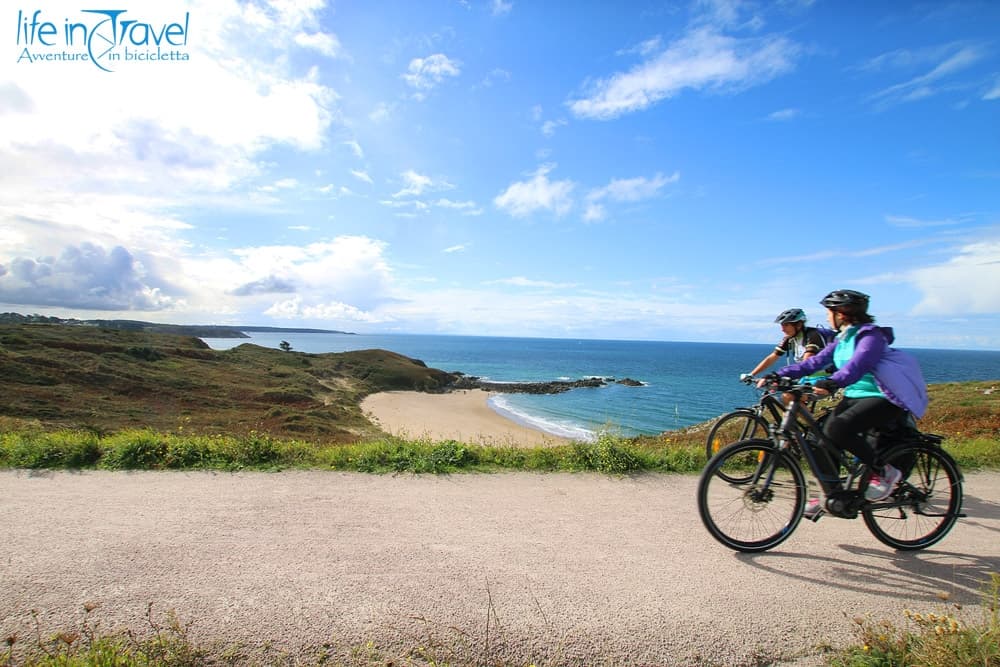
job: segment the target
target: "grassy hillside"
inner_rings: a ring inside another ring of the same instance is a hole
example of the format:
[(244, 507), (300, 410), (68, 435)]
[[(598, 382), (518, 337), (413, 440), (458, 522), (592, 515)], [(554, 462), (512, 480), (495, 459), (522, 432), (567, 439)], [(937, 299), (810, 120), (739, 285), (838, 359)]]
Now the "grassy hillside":
[[(639, 470), (694, 472), (704, 467), (704, 438), (711, 423), (638, 439), (603, 435), (597, 441), (551, 448), (483, 447), (453, 442), (406, 441), (385, 436), (362, 415), (359, 401), (369, 393), (392, 389), (438, 390), (456, 377), (390, 351), (376, 350), (323, 354), (288, 352), (246, 344), (227, 351), (212, 350), (195, 337), (53, 325), (0, 326), (0, 452), (0, 467), (85, 467), (93, 465), (120, 468), (315, 466), (350, 470), (436, 472), (460, 469), (596, 470), (617, 473)], [(938, 384), (930, 387), (931, 407), (920, 428), (947, 436), (949, 449), (965, 468), (1000, 467), (1000, 381)]]
[(255, 431), (322, 442), (354, 442), (376, 433), (359, 409), (360, 398), (370, 393), (390, 389), (434, 390), (453, 379), (450, 375), (403, 356), (379, 349), (332, 354), (288, 352), (247, 344), (225, 351), (214, 351), (197, 338), (165, 334), (39, 324), (0, 326), (0, 418), (33, 421), (48, 429), (86, 429), (103, 434), (129, 428), (148, 428), (161, 431), (242, 434)]

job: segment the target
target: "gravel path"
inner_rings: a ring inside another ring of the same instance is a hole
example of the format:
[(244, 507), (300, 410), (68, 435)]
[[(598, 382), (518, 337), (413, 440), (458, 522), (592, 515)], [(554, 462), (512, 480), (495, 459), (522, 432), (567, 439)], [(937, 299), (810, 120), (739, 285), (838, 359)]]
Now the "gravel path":
[(380, 476), (327, 472), (237, 473), (0, 472), (0, 638), (16, 633), (24, 641), (33, 636), (33, 608), (46, 632), (71, 628), (84, 617), (84, 604), (98, 604), (90, 616), (106, 629), (144, 629), (148, 603), (160, 621), (173, 609), (198, 643), (226, 642), (230, 653), (263, 662), (315, 662), (323, 652), (343, 654), (370, 641), (384, 657), (422, 648), (429, 658), (483, 664), (506, 660), (514, 664), (760, 664), (760, 656), (818, 665), (817, 648), (852, 640), (852, 617), (869, 614), (903, 624), (903, 608), (938, 612), (946, 605), (936, 595), (943, 590), (977, 619), (980, 588), (990, 572), (1000, 572), (1000, 472), (969, 475), (966, 482), (966, 517), (941, 544), (923, 553), (896, 553), (874, 540), (861, 522), (825, 518), (816, 524), (804, 523), (792, 538), (772, 552), (755, 556), (737, 555), (713, 541), (700, 524), (694, 502), (695, 476), (649, 475), (620, 479), (591, 474), (475, 474), (446, 476)]

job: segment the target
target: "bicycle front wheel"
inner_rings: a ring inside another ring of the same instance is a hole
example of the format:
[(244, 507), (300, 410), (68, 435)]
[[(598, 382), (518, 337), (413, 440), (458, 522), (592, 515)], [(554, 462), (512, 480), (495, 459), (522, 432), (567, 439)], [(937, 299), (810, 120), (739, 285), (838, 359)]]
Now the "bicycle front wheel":
[(880, 542), (899, 550), (917, 550), (933, 545), (946, 535), (960, 516), (963, 495), (961, 474), (951, 456), (937, 446), (916, 443), (899, 446), (886, 454), (884, 461), (904, 472), (903, 479), (888, 499), (868, 505), (861, 510), (867, 528)]
[(699, 480), (697, 501), (702, 522), (713, 537), (726, 546), (742, 552), (760, 552), (774, 547), (789, 537), (801, 519), (805, 504), (806, 488), (804, 476), (797, 462), (785, 453), (777, 450), (772, 442), (767, 440), (746, 440), (729, 445), (718, 452), (704, 469)]
[[(706, 442), (706, 456), (709, 460), (721, 449), (731, 444), (745, 440), (766, 438), (768, 434), (768, 422), (750, 409), (741, 409), (726, 414), (717, 420), (710, 430)], [(728, 482), (741, 482), (740, 478), (728, 477), (724, 470), (720, 470), (719, 475)]]
[(739, 441), (753, 439), (762, 439), (767, 437), (768, 429), (768, 422), (750, 409), (739, 409), (724, 415), (717, 420), (710, 430), (706, 442), (706, 459), (711, 459), (721, 448)]

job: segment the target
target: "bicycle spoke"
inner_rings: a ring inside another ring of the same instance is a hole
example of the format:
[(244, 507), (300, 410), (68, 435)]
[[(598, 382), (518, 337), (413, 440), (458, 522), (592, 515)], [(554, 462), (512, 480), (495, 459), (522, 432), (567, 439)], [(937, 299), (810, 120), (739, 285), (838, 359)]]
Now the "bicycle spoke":
[(938, 542), (952, 527), (960, 512), (962, 497), (961, 478), (951, 458), (937, 447), (919, 446), (899, 448), (887, 456), (887, 462), (895, 462), (901, 470), (909, 470), (909, 475), (893, 493), (888, 502), (875, 504), (863, 510), (864, 520), (875, 537), (887, 545), (903, 550), (924, 548)]
[[(699, 486), (699, 511), (706, 526), (716, 539), (729, 547), (743, 551), (759, 551), (771, 548), (786, 539), (800, 519), (805, 487), (801, 471), (791, 459), (775, 450), (769, 442), (757, 440), (737, 443), (726, 448), (712, 461), (703, 473)], [(741, 481), (726, 481), (737, 477)]]

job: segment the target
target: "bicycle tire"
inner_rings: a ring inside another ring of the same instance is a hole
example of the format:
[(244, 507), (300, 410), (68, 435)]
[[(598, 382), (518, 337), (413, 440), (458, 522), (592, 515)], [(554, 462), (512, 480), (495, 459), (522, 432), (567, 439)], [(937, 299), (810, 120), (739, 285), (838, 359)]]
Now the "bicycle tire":
[(768, 422), (753, 410), (748, 408), (740, 408), (724, 415), (717, 420), (710, 430), (706, 439), (706, 459), (710, 459), (721, 449), (727, 445), (744, 440), (765, 438), (768, 431)]
[(741, 552), (761, 552), (777, 546), (792, 534), (800, 521), (805, 507), (806, 485), (804, 475), (797, 461), (786, 453), (778, 450), (770, 440), (755, 439), (734, 443), (720, 450), (704, 469), (699, 480), (697, 499), (700, 518), (711, 535), (723, 545)]
[[(706, 455), (709, 460), (721, 449), (736, 442), (753, 439), (766, 439), (768, 432), (769, 426), (766, 420), (751, 409), (738, 409), (719, 418), (713, 426), (706, 440)], [(718, 474), (726, 481), (733, 483), (740, 483), (746, 481), (746, 477), (735, 477), (727, 473), (725, 469), (719, 469)]]
[(871, 504), (862, 508), (863, 519), (870, 532), (881, 542), (897, 550), (916, 550), (926, 548), (940, 541), (952, 528), (960, 515), (963, 497), (962, 477), (957, 465), (950, 455), (938, 446), (921, 443), (909, 443), (892, 448), (883, 459), (904, 472), (903, 480), (886, 501)]

